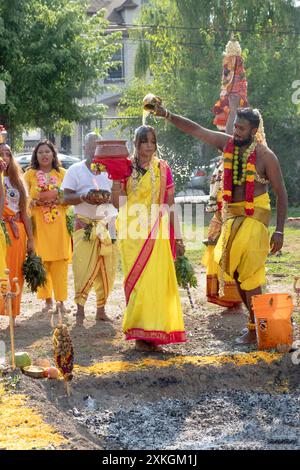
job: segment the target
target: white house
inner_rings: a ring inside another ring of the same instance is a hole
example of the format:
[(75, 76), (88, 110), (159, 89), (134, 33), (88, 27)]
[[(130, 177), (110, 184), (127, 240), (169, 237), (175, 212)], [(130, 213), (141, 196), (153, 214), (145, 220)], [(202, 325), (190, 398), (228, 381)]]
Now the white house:
[[(108, 108), (106, 113), (100, 121), (92, 121), (89, 126), (77, 125), (75, 134), (69, 139), (68, 146), (73, 155), (82, 155), (83, 139), (87, 130), (95, 128), (101, 129), (102, 138), (109, 139), (116, 138), (116, 131), (108, 129), (113, 120), (117, 118), (117, 108), (122, 92), (124, 88), (134, 76), (134, 66), (137, 47), (137, 43), (129, 39), (128, 29), (132, 25), (140, 15), (141, 7), (148, 0), (91, 0), (88, 10), (88, 14), (94, 14), (102, 8), (106, 9), (105, 17), (110, 23), (109, 30), (122, 32), (123, 40), (122, 38), (123, 46), (113, 58), (120, 63), (120, 67), (111, 70), (108, 77), (103, 83), (108, 86), (108, 90), (103, 94), (95, 97), (95, 102), (105, 104)], [(131, 137), (129, 130), (125, 138), (130, 139)]]
[[(94, 98), (95, 103), (104, 103), (108, 108), (106, 113), (101, 120), (91, 122), (87, 125), (76, 124), (73, 136), (55, 135), (55, 144), (60, 151), (68, 153), (72, 155), (82, 157), (83, 155), (83, 145), (85, 133), (92, 129), (96, 128), (100, 129), (103, 138), (108, 139), (116, 138), (116, 132), (109, 129), (109, 125), (117, 116), (117, 108), (123, 89), (130, 81), (134, 76), (134, 66), (137, 47), (137, 43), (129, 39), (128, 29), (140, 15), (141, 7), (148, 0), (90, 0), (87, 15), (93, 15), (102, 8), (106, 9), (105, 18), (110, 22), (109, 31), (122, 31), (123, 40), (122, 38), (123, 46), (113, 59), (121, 63), (119, 67), (110, 71), (109, 76), (103, 83), (109, 88), (105, 93)], [(36, 144), (29, 135), (24, 135), (24, 148), (30, 148)], [(121, 136), (130, 140), (131, 136), (129, 131), (126, 135)]]

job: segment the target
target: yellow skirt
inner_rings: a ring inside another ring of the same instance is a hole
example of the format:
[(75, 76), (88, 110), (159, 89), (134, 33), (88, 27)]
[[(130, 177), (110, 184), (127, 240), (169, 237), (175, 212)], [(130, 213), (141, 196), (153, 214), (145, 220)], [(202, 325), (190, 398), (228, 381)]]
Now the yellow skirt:
[[(246, 217), (239, 229), (234, 239), (230, 250), (228, 268), (227, 274), (233, 279), (234, 273), (238, 272), (238, 280), (242, 289), (247, 291), (255, 289), (260, 286), (265, 284), (265, 263), (270, 249), (269, 240), (269, 232), (267, 227), (261, 222), (251, 217)], [(234, 219), (229, 219), (226, 224), (222, 229), (222, 232), (214, 251), (214, 256), (215, 260), (219, 265), (222, 255), (222, 245), (224, 230), (226, 231), (226, 241), (228, 241)], [(270, 210), (270, 202), (268, 192), (254, 198), (254, 206)], [(231, 204), (233, 206), (239, 206), (244, 204), (240, 202)]]
[[(169, 239), (162, 239), (161, 235), (162, 231), (162, 223), (161, 221), (158, 238), (155, 241), (153, 249), (130, 295), (124, 317), (123, 324), (123, 329), (127, 340), (143, 340), (152, 342), (156, 344), (165, 344), (185, 342), (186, 338), (184, 327), (183, 317), (178, 288), (173, 257)], [(121, 253), (124, 273), (126, 279), (131, 270), (132, 266), (139, 261), (140, 253), (145, 240), (137, 240), (125, 239), (119, 241), (119, 245)]]

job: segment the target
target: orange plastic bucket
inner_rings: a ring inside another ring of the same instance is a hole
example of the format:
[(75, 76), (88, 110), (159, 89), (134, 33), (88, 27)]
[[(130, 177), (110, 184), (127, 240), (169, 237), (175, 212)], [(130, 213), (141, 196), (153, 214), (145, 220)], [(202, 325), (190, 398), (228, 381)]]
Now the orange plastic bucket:
[(261, 350), (271, 349), (283, 346), (281, 345), (291, 346), (293, 342), (293, 332), (291, 320), (291, 317), (293, 309), (293, 304), (291, 296), (286, 293), (280, 293), (276, 294), (267, 294), (257, 295), (252, 297), (252, 302), (255, 318), (258, 347)]

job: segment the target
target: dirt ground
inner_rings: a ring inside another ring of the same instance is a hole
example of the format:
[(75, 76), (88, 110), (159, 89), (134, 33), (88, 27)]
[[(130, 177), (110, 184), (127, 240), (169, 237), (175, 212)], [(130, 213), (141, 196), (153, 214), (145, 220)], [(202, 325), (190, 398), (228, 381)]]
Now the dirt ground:
[[(44, 421), (65, 439), (59, 446), (50, 443), (46, 448), (78, 449), (137, 449), (268, 448), (300, 448), (299, 405), (300, 366), (292, 364), (291, 353), (281, 356), (274, 353), (258, 356), (256, 346), (238, 346), (234, 341), (247, 322), (247, 313), (232, 314), (222, 313), (223, 309), (205, 302), (205, 270), (200, 266), (200, 253), (190, 253), (196, 269), (199, 287), (192, 290), (196, 310), (191, 310), (186, 292), (181, 292), (188, 341), (184, 344), (165, 347), (165, 353), (142, 353), (134, 350), (133, 343), (125, 342), (122, 332), (122, 316), (125, 305), (120, 269), (107, 306), (107, 313), (114, 322), (95, 323), (95, 294), (91, 293), (86, 308), (86, 319), (82, 328), (75, 326), (75, 307), (72, 301), (73, 283), (71, 268), (69, 274), (69, 301), (67, 305), (72, 311), (63, 320), (69, 327), (75, 351), (75, 368), (71, 398), (66, 397), (63, 381), (31, 379), (23, 375), (14, 387), (8, 387), (9, 393), (24, 393), (28, 398), (29, 406), (40, 413)], [(41, 313), (42, 303), (25, 289), (19, 326), (15, 331), (16, 350), (29, 352), (33, 360), (48, 358), (53, 364), (51, 316)], [(291, 275), (271, 271), (272, 263), (281, 263), (281, 257), (269, 260), (267, 291), (293, 294), (293, 276), (300, 268), (296, 260)], [(284, 256), (300, 250), (300, 233), (292, 234), (285, 246)], [(7, 317), (0, 319), (0, 338), (9, 349), (9, 336)], [(265, 438), (258, 438), (256, 431), (258, 424), (263, 430)], [(28, 448), (36, 447), (33, 442), (28, 441)], [(147, 425), (140, 427), (142, 421)]]

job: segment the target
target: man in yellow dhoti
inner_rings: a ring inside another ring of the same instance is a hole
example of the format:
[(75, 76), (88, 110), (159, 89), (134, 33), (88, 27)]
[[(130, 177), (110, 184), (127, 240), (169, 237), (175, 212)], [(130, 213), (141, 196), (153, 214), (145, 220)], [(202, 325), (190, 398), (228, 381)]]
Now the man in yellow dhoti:
[(287, 210), (287, 195), (279, 163), (277, 157), (265, 144), (263, 124), (259, 111), (251, 108), (239, 108), (235, 117), (233, 136), (204, 128), (200, 125), (181, 116), (173, 114), (161, 106), (157, 106), (156, 114), (167, 119), (181, 130), (224, 152), (223, 200), (222, 204), (223, 228), (215, 250), (215, 261), (219, 263), (221, 270), (235, 279), (242, 299), (248, 310), (250, 317), (246, 332), (237, 341), (241, 344), (254, 343), (256, 339), (254, 316), (251, 301), (252, 296), (262, 293), (261, 287), (265, 282), (265, 263), (270, 247), (267, 227), (269, 222), (270, 214), (270, 204), (266, 185), (270, 183), (277, 198), (277, 220), (276, 229), (271, 238), (271, 253), (275, 253), (280, 250), (283, 244), (284, 226)]
[(91, 164), (95, 153), (96, 143), (101, 138), (96, 134), (91, 132), (86, 136), (84, 149), (86, 160), (73, 165), (68, 169), (62, 185), (65, 200), (69, 205), (74, 205), (75, 218), (75, 232), (73, 238), (73, 269), (75, 289), (75, 301), (77, 305), (77, 317), (76, 322), (79, 327), (83, 324), (84, 316), (84, 307), (90, 291), (93, 286), (96, 292), (97, 306), (96, 321), (110, 321), (105, 312), (105, 305), (114, 283), (117, 261), (117, 249), (116, 244), (112, 242), (108, 227), (113, 225), (118, 211), (108, 202), (112, 184), (105, 172), (95, 176), (91, 170)]
[[(160, 350), (159, 345), (186, 342), (186, 337), (173, 257), (184, 252), (183, 242), (180, 238), (174, 239), (174, 212), (168, 213), (167, 207), (174, 207), (174, 185), (170, 168), (165, 161), (157, 158), (156, 153), (157, 149), (156, 136), (153, 128), (148, 126), (142, 126), (136, 130), (135, 139), (135, 153), (133, 159), (133, 172), (122, 188), (121, 181), (113, 181), (112, 200), (115, 206), (120, 208), (117, 224), (118, 236), (124, 276), (124, 287), (127, 306), (123, 322), (123, 330), (127, 340), (135, 340), (137, 349), (149, 351)], [(124, 203), (120, 205), (120, 195), (125, 198)], [(159, 211), (159, 205), (164, 205), (165, 210)], [(171, 224), (169, 233), (169, 216)]]

